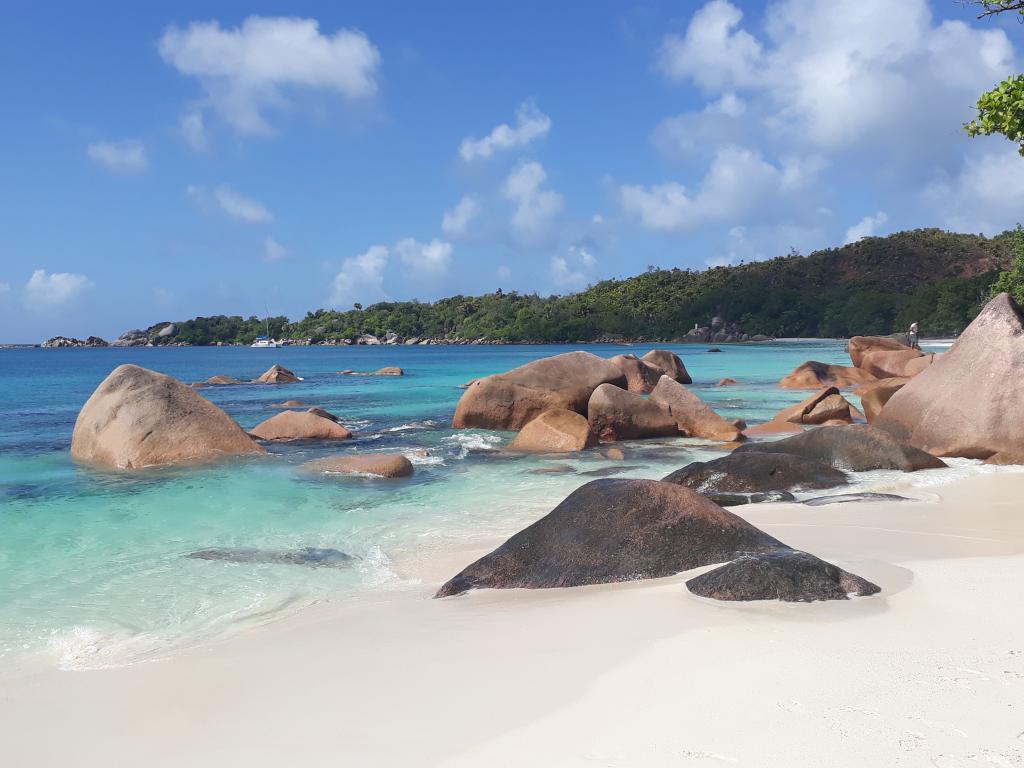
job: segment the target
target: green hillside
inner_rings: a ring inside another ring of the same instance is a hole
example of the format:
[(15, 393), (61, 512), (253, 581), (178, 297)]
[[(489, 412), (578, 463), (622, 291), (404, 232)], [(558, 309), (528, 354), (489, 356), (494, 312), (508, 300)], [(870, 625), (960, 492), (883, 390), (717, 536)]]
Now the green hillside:
[[(715, 315), (751, 335), (837, 337), (900, 331), (917, 319), (926, 335), (957, 333), (973, 318), (999, 273), (1013, 262), (1013, 235), (1008, 232), (993, 238), (945, 232), (938, 229), (919, 229), (801, 256), (791, 255), (760, 262), (705, 270), (658, 269), (627, 279), (602, 281), (576, 294), (546, 297), (499, 292), (478, 296), (456, 296), (433, 302), (387, 302), (349, 311), (316, 310), (297, 322), (271, 317), (271, 335), (317, 342), (391, 332), (407, 337), (492, 340), (514, 342), (589, 341), (612, 338), (672, 341), (697, 324), (706, 326)], [(179, 322), (176, 341), (196, 344), (249, 342), (265, 328), (261, 319), (219, 316)]]

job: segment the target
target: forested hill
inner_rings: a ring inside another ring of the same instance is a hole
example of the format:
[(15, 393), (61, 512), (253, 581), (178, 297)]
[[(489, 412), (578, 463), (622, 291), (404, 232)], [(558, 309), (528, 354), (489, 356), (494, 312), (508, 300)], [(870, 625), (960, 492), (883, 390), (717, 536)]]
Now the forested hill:
[[(750, 335), (835, 337), (893, 332), (919, 320), (926, 335), (958, 333), (974, 317), (1000, 270), (1008, 269), (1013, 259), (1013, 232), (990, 238), (922, 228), (881, 238), (866, 238), (854, 244), (804, 255), (794, 254), (761, 262), (704, 270), (654, 269), (633, 278), (602, 281), (576, 294), (548, 297), (498, 292), (477, 297), (455, 296), (432, 303), (388, 302), (346, 311), (317, 310), (296, 323), (282, 317), (270, 319), (271, 336), (315, 341), (350, 338), (366, 333), (382, 336), (390, 331), (405, 337), (484, 339), (517, 342), (589, 341), (608, 338), (674, 340), (696, 324), (705, 325), (716, 315)], [(265, 329), (262, 319), (218, 316), (178, 322), (175, 341), (196, 344), (249, 342)]]

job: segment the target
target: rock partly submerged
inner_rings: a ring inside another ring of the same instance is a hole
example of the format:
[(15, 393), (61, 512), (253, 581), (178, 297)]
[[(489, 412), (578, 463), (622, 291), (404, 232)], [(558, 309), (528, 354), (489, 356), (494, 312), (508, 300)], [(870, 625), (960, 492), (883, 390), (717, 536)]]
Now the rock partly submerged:
[(894, 394), (881, 409), (875, 424), (914, 446), (939, 456), (953, 456), (987, 460), (993, 463), (1024, 463), (1024, 420), (1020, 416), (1024, 393), (1024, 315), (1014, 300), (1005, 292), (992, 299), (946, 353)]
[(294, 372), (278, 364), (275, 364), (256, 380), (257, 383), (281, 384), (288, 383), (294, 383), (302, 380)]
[(541, 588), (574, 586), (668, 576), (695, 567), (733, 560), (743, 554), (776, 551), (786, 545), (686, 487), (652, 480), (608, 479), (591, 481), (576, 490), (547, 515), (515, 535), (492, 552), (473, 563), (440, 588), (435, 597), (453, 596), (474, 588)]
[(591, 394), (602, 384), (610, 384), (624, 389), (627, 380), (619, 368), (609, 361), (587, 352), (570, 352), (531, 362), (507, 372), (474, 380), (468, 387), (459, 401), (453, 421), (454, 428), (477, 428), (507, 430), (519, 430), (543, 412), (554, 409), (565, 409), (585, 414)]
[(945, 463), (931, 454), (897, 440), (890, 433), (870, 425), (849, 425), (845, 426), (824, 426), (796, 435), (771, 442), (744, 445), (737, 449), (734, 456), (749, 452), (772, 453), (786, 453), (819, 461), (845, 471), (865, 471), (881, 469), (898, 470), (907, 472), (946, 467)]
[(723, 505), (788, 500), (793, 498), (790, 492), (796, 490), (819, 490), (847, 484), (848, 479), (845, 473), (831, 466), (806, 457), (780, 453), (735, 453), (706, 462), (694, 462), (664, 477), (663, 481), (687, 487)]
[(587, 418), (576, 412), (563, 409), (555, 409), (545, 412), (526, 424), (507, 449), (514, 452), (535, 453), (551, 453), (574, 452), (593, 447), (597, 444), (597, 439), (591, 428)]
[(653, 399), (646, 399), (640, 395), (610, 384), (602, 384), (593, 393), (586, 408), (591, 429), (601, 441), (606, 442), (678, 435), (677, 422), (668, 407)]
[(667, 376), (663, 376), (651, 394), (650, 401), (668, 409), (680, 434), (687, 436), (725, 442), (739, 441), (743, 439), (742, 431), (733, 423), (720, 416), (695, 394), (684, 386)]
[(257, 444), (226, 413), (185, 384), (169, 376), (134, 365), (121, 365), (113, 370), (93, 393), (78, 415), (72, 436), (71, 455), (76, 460), (100, 466), (119, 469), (137, 469), (154, 466), (208, 461), (230, 456), (264, 454), (265, 450)]
[(352, 437), (351, 431), (332, 420), (310, 412), (284, 411), (262, 422), (250, 430), (250, 434), (262, 440), (273, 441), (316, 440), (344, 440)]
[(301, 465), (301, 469), (307, 472), (326, 474), (347, 474), (372, 475), (384, 478), (404, 478), (414, 475), (414, 467), (408, 458), (400, 454), (364, 454), (360, 455), (344, 455), (328, 457), (307, 462)]
[(187, 555), (188, 558), (201, 560), (220, 561), (243, 564), (277, 564), (298, 565), (317, 568), (322, 567), (339, 568), (351, 566), (355, 558), (337, 549), (306, 547), (294, 550), (269, 550), (254, 548), (213, 548), (196, 551)]
[(744, 601), (777, 600), (792, 602), (809, 602), (827, 600), (845, 600), (852, 596), (868, 596), (880, 592), (879, 586), (808, 553), (790, 549), (741, 556), (733, 561), (687, 581), (686, 586), (694, 595), (724, 601)]
[(835, 387), (842, 388), (855, 387), (875, 381), (877, 377), (859, 368), (829, 364), (816, 361), (809, 361), (802, 364), (780, 381), (779, 386), (783, 388), (808, 389), (817, 389), (825, 387)]

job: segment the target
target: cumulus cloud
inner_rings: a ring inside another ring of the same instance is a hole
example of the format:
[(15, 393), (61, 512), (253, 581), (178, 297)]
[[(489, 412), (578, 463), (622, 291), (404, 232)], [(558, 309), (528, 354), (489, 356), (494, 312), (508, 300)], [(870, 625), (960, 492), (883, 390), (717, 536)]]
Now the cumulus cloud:
[(362, 254), (344, 259), (341, 269), (334, 277), (329, 301), (332, 306), (341, 307), (360, 301), (375, 300), (383, 295), (383, 279), (390, 255), (389, 249), (382, 245), (375, 245)]
[(267, 134), (272, 130), (266, 114), (271, 110), (288, 108), (292, 103), (291, 94), (301, 92), (327, 92), (351, 100), (372, 97), (377, 91), (381, 58), (378, 50), (364, 33), (355, 29), (341, 29), (332, 34), (322, 34), (315, 19), (249, 16), (238, 28), (222, 28), (217, 21), (193, 22), (187, 28), (169, 27), (160, 39), (159, 51), (164, 61), (185, 75), (197, 78), (208, 101), (220, 116), (242, 134)]
[(288, 256), (288, 251), (284, 246), (272, 238), (268, 237), (264, 243), (264, 261), (271, 263), (282, 260)]
[(543, 239), (549, 235), (551, 226), (564, 209), (564, 200), (558, 192), (542, 188), (548, 176), (542, 165), (534, 160), (521, 164), (508, 175), (503, 186), (504, 196), (516, 205), (511, 221), (512, 230), (519, 236), (528, 240)]
[(875, 236), (878, 232), (879, 228), (885, 224), (888, 220), (888, 215), (884, 212), (880, 211), (875, 214), (866, 216), (860, 221), (848, 229), (845, 236), (844, 244), (850, 244), (858, 241), (866, 237)]
[(412, 238), (406, 238), (395, 244), (395, 251), (403, 263), (416, 273), (426, 276), (439, 276), (446, 272), (451, 260), (452, 247), (450, 243), (434, 239), (427, 243), (421, 243)]
[(182, 137), (191, 148), (196, 151), (204, 151), (208, 146), (208, 139), (203, 116), (201, 112), (196, 111), (185, 114), (181, 119), (179, 123), (179, 130)]
[(465, 234), (471, 221), (477, 217), (481, 211), (481, 205), (475, 198), (469, 195), (464, 195), (454, 208), (444, 213), (442, 221), (442, 231), (451, 236), (457, 236)]
[(802, 189), (814, 180), (824, 164), (819, 160), (793, 157), (785, 158), (777, 165), (768, 162), (756, 150), (731, 146), (718, 150), (696, 191), (691, 193), (682, 184), (672, 181), (647, 187), (640, 185), (620, 185), (618, 192), (623, 211), (637, 219), (648, 229), (664, 231), (678, 231), (691, 230), (708, 223), (723, 222), (749, 214), (756, 209), (779, 203), (780, 196)]
[(459, 154), (464, 161), (469, 162), (477, 158), (486, 158), (498, 151), (526, 145), (536, 139), (544, 137), (549, 131), (551, 126), (551, 119), (539, 110), (533, 102), (525, 102), (517, 109), (515, 126), (504, 124), (498, 125), (484, 138), (466, 138), (460, 143)]
[(49, 273), (44, 269), (36, 269), (31, 276), (26, 284), (24, 292), (26, 305), (30, 307), (54, 307), (66, 304), (93, 287), (93, 283), (84, 275), (69, 273)]
[[(226, 185), (221, 185), (215, 190), (214, 197), (219, 207), (230, 216), (245, 222), (257, 224), (272, 221), (273, 216), (265, 206), (256, 201), (239, 194)], [(189, 187), (189, 193), (193, 194), (194, 187)]]
[(923, 194), (923, 203), (938, 213), (942, 225), (952, 230), (984, 233), (990, 236), (1011, 228), (1024, 219), (1021, 203), (1024, 198), (1024, 176), (1021, 159), (1015, 149), (1000, 142), (996, 147), (980, 148), (968, 155), (962, 167), (954, 175), (941, 172), (927, 185)]
[(684, 35), (666, 35), (656, 57), (656, 67), (672, 82), (695, 84), (709, 94), (745, 94), (756, 101), (757, 120), (751, 130), (766, 127), (778, 136), (796, 136), (822, 147), (845, 147), (859, 142), (922, 143), (923, 135), (948, 143), (963, 120), (965, 107), (973, 103), (979, 91), (1009, 74), (1015, 67), (1013, 49), (1002, 29), (975, 29), (960, 21), (933, 22), (927, 0), (778, 0), (768, 5), (759, 37), (744, 27), (742, 11), (727, 0), (712, 0), (694, 14)]
[(596, 265), (596, 260), (592, 253), (583, 246), (573, 245), (568, 248), (566, 255), (553, 255), (550, 262), (550, 274), (556, 285), (564, 287), (583, 287), (591, 280), (593, 271)]
[(144, 144), (137, 140), (125, 140), (123, 141), (102, 141), (88, 145), (87, 153), (90, 158), (114, 173), (125, 174), (141, 173), (149, 168)]

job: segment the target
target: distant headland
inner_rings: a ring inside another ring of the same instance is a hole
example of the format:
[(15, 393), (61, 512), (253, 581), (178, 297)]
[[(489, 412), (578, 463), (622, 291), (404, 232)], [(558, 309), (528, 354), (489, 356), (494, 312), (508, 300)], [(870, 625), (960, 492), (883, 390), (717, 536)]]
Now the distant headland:
[(290, 344), (315, 345), (678, 342), (723, 343), (764, 340), (776, 337), (846, 337), (859, 334), (886, 334), (918, 322), (927, 335), (957, 334), (973, 320), (1002, 270), (1009, 269), (1014, 257), (1014, 233), (1008, 231), (991, 238), (930, 228), (907, 231), (803, 255), (796, 252), (770, 260), (702, 270), (652, 269), (631, 278), (603, 280), (578, 293), (550, 297), (498, 290), (481, 296), (453, 296), (433, 302), (384, 302), (344, 311), (317, 309), (296, 322), (282, 316), (266, 318), (219, 315), (155, 323), (147, 328), (131, 330), (110, 342), (93, 335), (83, 339), (59, 336), (40, 344), (45, 347), (248, 345), (263, 334)]

